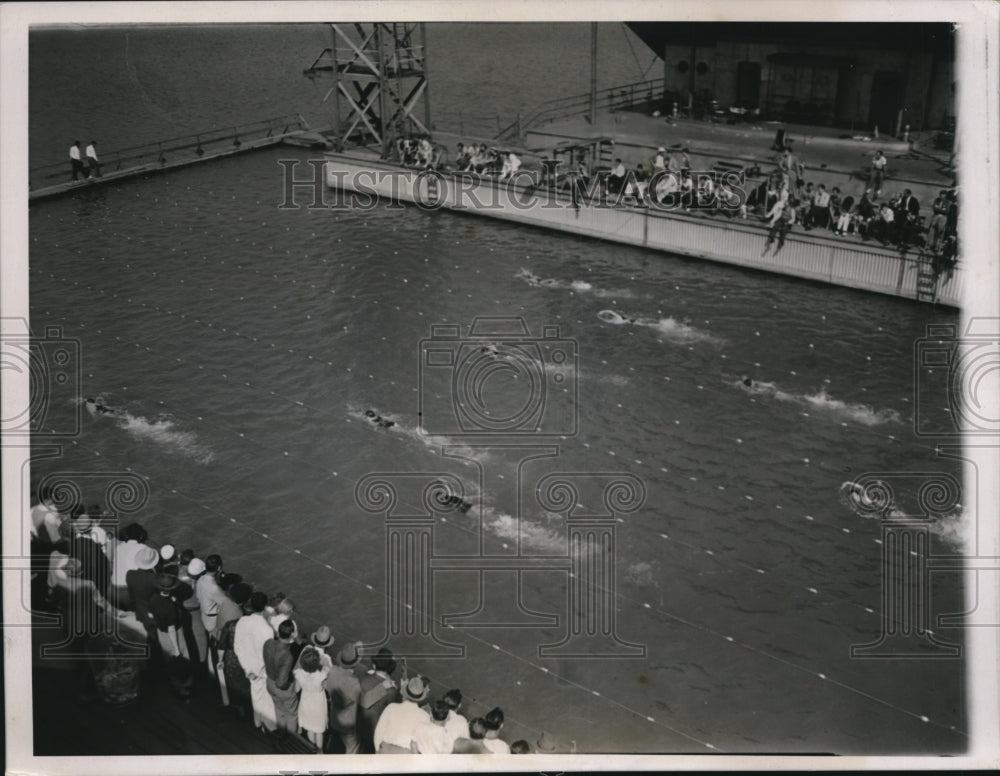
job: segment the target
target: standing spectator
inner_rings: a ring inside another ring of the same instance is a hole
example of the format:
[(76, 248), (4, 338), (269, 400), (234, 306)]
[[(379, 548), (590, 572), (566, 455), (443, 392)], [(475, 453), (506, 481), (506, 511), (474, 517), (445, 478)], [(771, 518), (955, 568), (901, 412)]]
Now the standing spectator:
[(392, 677), (397, 665), (390, 650), (383, 646), (372, 660), (372, 668), (359, 676), (362, 693), (359, 703), (358, 734), (364, 753), (375, 753), (374, 732), (384, 709), (391, 704), (400, 701), (399, 689)]
[(97, 177), (101, 177), (100, 166), (96, 150), (96, 140), (92, 140), (85, 149), (85, 155), (88, 166), (88, 178)]
[(126, 584), (137, 620), (146, 630), (150, 647), (157, 643), (157, 627), (153, 620), (149, 605), (150, 600), (159, 593), (158, 578), (155, 568), (158, 557), (157, 551), (145, 546), (136, 556), (136, 568), (129, 570), (126, 574)]
[(825, 190), (825, 185), (821, 183), (818, 187), (813, 195), (806, 228), (809, 229), (813, 226), (821, 228), (828, 228), (830, 219), (830, 194)]
[(165, 544), (159, 548), (159, 558), (156, 570), (160, 573), (169, 573), (177, 576), (179, 573), (179, 564), (174, 546), (170, 544)]
[(73, 145), (69, 148), (69, 156), (71, 161), (72, 175), (72, 179), (75, 183), (81, 174), (86, 178), (86, 172), (81, 157), (81, 149), (79, 140), (75, 140)]
[(444, 694), (443, 699), (449, 710), (446, 726), (452, 739), (465, 738), (469, 738), (469, 732), (468, 719), (459, 713), (462, 703), (462, 692), (458, 689), (453, 689)]
[(239, 619), (242, 615), (242, 605), (246, 600), (239, 602), (233, 599), (234, 588), (242, 583), (242, 575), (235, 573), (221, 574), (218, 581), (224, 595), (219, 604), (219, 608), (216, 620), (216, 636), (222, 627), (230, 621)]
[(666, 152), (665, 147), (660, 146), (657, 150), (656, 154), (652, 163), (654, 174), (658, 171), (666, 169), (666, 160), (665, 156)]
[(946, 190), (941, 190), (932, 205), (933, 215), (928, 230), (927, 244), (931, 251), (938, 253), (944, 235), (947, 216), (950, 205)]
[[(251, 685), (239, 661), (234, 649), (236, 627), (240, 618), (227, 621), (217, 637), (217, 646), (223, 671), (219, 677), (220, 689), (222, 695), (223, 705), (233, 705), (241, 716), (245, 716), (252, 707), (251, 692)], [(241, 582), (234, 585), (231, 591), (231, 598), (241, 609), (241, 618), (243, 609), (248, 606), (253, 591), (250, 585)]]
[(506, 742), (499, 738), (499, 733), (503, 726), (504, 720), (504, 715), (501, 708), (495, 707), (487, 713), (484, 719), (487, 728), (483, 743), (485, 747), (495, 754), (510, 754), (510, 748)]
[(156, 580), (157, 592), (150, 597), (146, 606), (154, 622), (160, 647), (167, 660), (177, 657), (188, 657), (187, 645), (182, 636), (181, 619), (176, 603), (171, 594), (180, 584), (176, 576), (161, 573)]
[(430, 704), (430, 717), (428, 721), (418, 723), (414, 728), (410, 748), (412, 752), (424, 754), (451, 754), (454, 746), (454, 738), (449, 732), (446, 725), (449, 711), (448, 705), (441, 699)]
[(484, 719), (480, 717), (475, 717), (469, 721), (469, 726), (470, 734), (468, 738), (460, 738), (455, 741), (453, 747), (453, 753), (460, 754), (492, 754), (491, 750), (485, 745), (484, 740), (487, 730), (486, 724)]
[(339, 736), (345, 754), (355, 754), (360, 752), (360, 747), (357, 730), (358, 714), (358, 705), (362, 692), (360, 681), (355, 671), (360, 661), (359, 649), (361, 642), (345, 644), (337, 656), (337, 665), (331, 666), (323, 684), (329, 700), (329, 728)]
[(146, 531), (138, 523), (132, 523), (125, 527), (119, 534), (119, 540), (116, 545), (112, 567), (112, 583), (123, 604), (128, 604), (128, 595), (125, 578), (128, 571), (137, 567), (135, 563), (135, 557), (142, 550), (147, 547), (145, 543), (148, 537)]
[(298, 708), (298, 723), (318, 750), (322, 751), (324, 735), (327, 729), (328, 719), (327, 698), (323, 686), (331, 666), (322, 660), (322, 653), (314, 647), (308, 645), (300, 656), (298, 665), (293, 671), (296, 683), (301, 693)]
[(267, 677), (266, 686), (275, 708), (277, 727), (292, 733), (298, 733), (298, 712), (299, 698), (292, 672), (295, 664), (290, 645), (295, 640), (296, 628), (293, 620), (285, 620), (278, 627), (276, 637), (265, 642), (263, 648), (263, 658)]
[(877, 150), (874, 155), (872, 160), (868, 183), (868, 187), (873, 191), (873, 200), (877, 200), (881, 193), (886, 173), (887, 163), (887, 159), (881, 150)]
[[(221, 603), (225, 595), (218, 583), (218, 575), (222, 573), (222, 558), (217, 554), (212, 554), (206, 557), (204, 564), (205, 571), (196, 577), (195, 592), (199, 604), (201, 621), (210, 642), (216, 627), (216, 621)], [(191, 567), (189, 563), (188, 572), (191, 573)]]
[(615, 163), (607, 179), (607, 190), (609, 194), (621, 194), (624, 188), (626, 179), (626, 169), (621, 159), (616, 157)]
[(193, 638), (196, 647), (192, 651), (192, 659), (201, 663), (206, 661), (208, 653), (208, 635), (201, 614), (200, 602), (197, 593), (198, 582), (206, 573), (207, 567), (205, 561), (188, 555), (189, 550), (181, 554), (181, 563), (179, 573), (179, 580), (191, 591), (190, 595), (183, 596), (182, 605), (186, 613), (186, 619), (185, 623)]
[(273, 636), (273, 631), (263, 614), (268, 602), (267, 595), (259, 591), (253, 593), (250, 598), (251, 613), (240, 618), (236, 623), (233, 644), (233, 650), (242, 668), (250, 682), (251, 699), (255, 726), (272, 733), (276, 728), (274, 705), (267, 690), (265, 669), (263, 658), (263, 644)]
[(336, 641), (327, 625), (321, 625), (310, 637), (310, 643), (328, 655), (332, 660), (335, 656), (333, 652), (333, 646)]
[(402, 686), (402, 701), (388, 705), (379, 719), (374, 732), (374, 744), (376, 752), (380, 754), (391, 753), (409, 753), (414, 730), (418, 724), (429, 721), (431, 715), (419, 705), (429, 696), (429, 687), (425, 677), (417, 676), (410, 679)]
[(276, 631), (281, 622), (291, 618), (295, 611), (295, 606), (292, 600), (282, 594), (282, 598), (274, 604), (274, 612), (268, 619), (273, 629)]
[(911, 189), (906, 188), (903, 193), (899, 205), (900, 222), (898, 228), (898, 237), (901, 246), (907, 246), (915, 242), (919, 228), (919, 217), (920, 205), (918, 199), (912, 195)]
[(804, 177), (805, 167), (792, 151), (790, 147), (785, 146), (784, 150), (778, 164), (779, 168), (784, 174), (788, 176), (790, 183), (796, 183)]

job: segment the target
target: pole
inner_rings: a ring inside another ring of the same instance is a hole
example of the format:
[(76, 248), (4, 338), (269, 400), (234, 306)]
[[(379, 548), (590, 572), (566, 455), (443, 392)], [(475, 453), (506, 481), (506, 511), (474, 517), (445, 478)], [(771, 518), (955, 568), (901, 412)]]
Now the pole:
[(426, 28), (426, 23), (420, 22), (423, 62), (423, 78), (427, 85), (424, 89), (423, 94), (425, 109), (425, 125), (430, 133), (434, 131), (431, 122), (431, 112), (429, 82), (428, 51)]
[(589, 118), (592, 126), (596, 124), (597, 110), (597, 42), (598, 28), (596, 22), (591, 22), (591, 62), (590, 85), (590, 109)]
[(333, 24), (330, 25), (332, 37), (331, 54), (334, 78), (333, 99), (333, 130), (338, 142), (342, 148), (345, 139), (340, 137), (341, 128), (340, 119), (340, 99), (339, 95), (341, 78), (337, 57), (337, 46), (338, 28)]
[(388, 58), (385, 53), (383, 42), (383, 30), (381, 22), (376, 22), (376, 32), (375, 41), (377, 50), (378, 84), (379, 115), (377, 126), (380, 135), (379, 139), (381, 150), (381, 158), (386, 159), (389, 155), (389, 144), (388, 139), (389, 129), (386, 125), (388, 109), (388, 91), (389, 87), (387, 71)]

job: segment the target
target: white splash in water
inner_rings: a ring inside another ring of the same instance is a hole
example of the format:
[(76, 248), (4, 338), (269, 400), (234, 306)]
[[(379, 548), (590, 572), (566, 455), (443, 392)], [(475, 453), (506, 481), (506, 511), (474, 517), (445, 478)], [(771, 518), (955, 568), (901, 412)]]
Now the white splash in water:
[(608, 309), (597, 312), (597, 317), (603, 322), (614, 325), (631, 325), (655, 330), (662, 339), (678, 344), (704, 343), (718, 345), (724, 344), (725, 340), (670, 317), (656, 319), (624, 315), (613, 310)]
[(442, 454), (444, 448), (448, 447), (450, 453), (460, 458), (466, 458), (484, 461), (489, 458), (488, 450), (481, 448), (472, 448), (445, 435), (429, 434), (419, 427), (408, 423), (396, 416), (388, 417), (376, 408), (370, 408), (378, 418), (392, 422), (392, 426), (386, 427), (381, 426), (365, 413), (368, 409), (361, 409), (356, 406), (349, 406), (348, 415), (353, 418), (360, 421), (367, 427), (374, 431), (384, 433), (395, 433), (417, 442), (433, 452)]
[(135, 416), (127, 412), (119, 411), (114, 415), (118, 425), (136, 439), (152, 441), (164, 446), (167, 450), (178, 452), (202, 464), (210, 463), (214, 458), (214, 453), (199, 443), (195, 432), (178, 429), (171, 419), (161, 418), (151, 421), (141, 416)]
[(898, 412), (892, 409), (877, 409), (861, 403), (852, 403), (831, 397), (823, 388), (812, 394), (798, 394), (782, 391), (775, 382), (753, 381), (749, 386), (745, 384), (745, 378), (730, 383), (753, 395), (766, 396), (782, 401), (798, 404), (829, 413), (838, 418), (850, 420), (869, 427), (890, 423), (902, 423), (901, 418)]
[(600, 298), (634, 298), (634, 293), (627, 289), (605, 289), (594, 286), (591, 282), (575, 279), (568, 282), (553, 278), (542, 278), (526, 268), (521, 268), (514, 276), (524, 281), (530, 286), (542, 288), (567, 289), (580, 294), (588, 294)]
[(519, 520), (509, 514), (495, 511), (491, 507), (483, 506), (483, 526), (493, 535), (503, 540), (517, 543), (519, 536), (522, 548), (540, 551), (555, 555), (565, 555), (567, 551), (567, 539), (564, 531), (556, 531), (525, 518)]

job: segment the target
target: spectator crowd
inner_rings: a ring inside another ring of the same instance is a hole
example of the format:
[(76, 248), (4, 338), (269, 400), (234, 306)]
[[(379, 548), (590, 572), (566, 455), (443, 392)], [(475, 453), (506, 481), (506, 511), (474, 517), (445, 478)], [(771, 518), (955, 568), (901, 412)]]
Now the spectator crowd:
[[(166, 681), (177, 698), (187, 700), (195, 693), (198, 676), (210, 679), (220, 702), (251, 723), (279, 749), (291, 737), (306, 751), (337, 753), (529, 753), (533, 747), (524, 739), (508, 743), (503, 737), (505, 714), (498, 706), (472, 718), (463, 714), (463, 694), (458, 688), (435, 694), (427, 676), (409, 674), (404, 657), (401, 666), (387, 646), (366, 657), (359, 641), (337, 646), (331, 628), (324, 624), (307, 633), (301, 629), (296, 606), (288, 596), (257, 590), (239, 574), (226, 570), (221, 555), (152, 544), (143, 526), (133, 522), (115, 534), (103, 528), (100, 506), (75, 506), (62, 514), (49, 490), (40, 489), (30, 514), (30, 541), (33, 560), (32, 599), (34, 608), (60, 613), (70, 641), (92, 657), (84, 674), (93, 697), (115, 706), (140, 701), (143, 682)], [(534, 744), (535, 751), (556, 752), (557, 746), (545, 732)], [(138, 625), (131, 639), (122, 638), (132, 617)]]

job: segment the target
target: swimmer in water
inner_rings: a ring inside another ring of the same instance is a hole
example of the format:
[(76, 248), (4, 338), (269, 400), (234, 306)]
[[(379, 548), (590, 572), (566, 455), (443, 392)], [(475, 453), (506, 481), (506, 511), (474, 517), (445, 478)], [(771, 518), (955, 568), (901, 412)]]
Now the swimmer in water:
[(384, 419), (373, 410), (366, 410), (365, 415), (370, 421), (382, 428), (389, 428), (395, 425), (394, 421)]
[(96, 400), (89, 397), (85, 399), (85, 406), (88, 412), (93, 416), (97, 416), (117, 413), (116, 409), (108, 406), (103, 403), (103, 398), (99, 397)]
[(748, 388), (752, 388), (755, 384), (752, 378), (748, 376), (744, 375), (741, 379), (743, 385)]
[(603, 310), (598, 313), (598, 317), (605, 322), (617, 324), (637, 324), (638, 320), (635, 318), (628, 318), (612, 310)]

